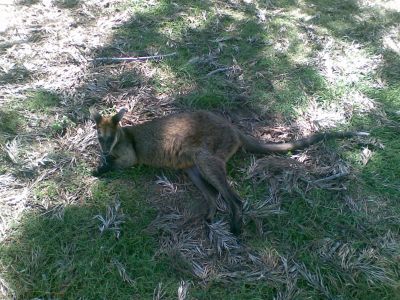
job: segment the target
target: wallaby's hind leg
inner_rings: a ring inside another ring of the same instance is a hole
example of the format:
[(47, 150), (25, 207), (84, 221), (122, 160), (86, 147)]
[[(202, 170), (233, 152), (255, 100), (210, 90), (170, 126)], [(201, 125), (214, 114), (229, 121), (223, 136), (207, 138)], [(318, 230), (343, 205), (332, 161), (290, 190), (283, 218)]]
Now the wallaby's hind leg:
[(230, 207), (230, 214), (231, 220), (230, 224), (232, 233), (237, 234), (241, 233), (242, 221), (242, 210), (243, 206), (242, 201), (238, 195), (232, 190), (227, 181), (226, 176), (225, 162), (219, 158), (214, 156), (207, 152), (199, 152), (195, 157), (195, 161), (198, 168), (203, 178), (215, 188), (222, 196)]
[(207, 202), (206, 222), (211, 223), (216, 211), (217, 207), (216, 202), (218, 195), (218, 191), (206, 181), (202, 177), (198, 168), (195, 166), (184, 170), (195, 185), (202, 193)]

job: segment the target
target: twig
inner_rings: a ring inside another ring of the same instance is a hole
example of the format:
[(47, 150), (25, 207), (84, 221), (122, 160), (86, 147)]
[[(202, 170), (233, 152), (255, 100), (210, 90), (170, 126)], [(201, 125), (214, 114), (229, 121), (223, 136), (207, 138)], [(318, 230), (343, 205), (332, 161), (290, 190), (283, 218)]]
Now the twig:
[(224, 67), (226, 68), (221, 68), (214, 70), (210, 72), (205, 76), (208, 76), (206, 77), (211, 76), (219, 72), (223, 72), (231, 70), (232, 70), (236, 67)]
[(165, 57), (175, 56), (176, 54), (176, 52), (175, 52), (163, 55), (146, 56), (142, 57), (103, 57), (95, 58), (88, 61), (129, 61), (127, 62), (134, 61), (142, 61), (153, 60), (157, 60), (161, 59)]

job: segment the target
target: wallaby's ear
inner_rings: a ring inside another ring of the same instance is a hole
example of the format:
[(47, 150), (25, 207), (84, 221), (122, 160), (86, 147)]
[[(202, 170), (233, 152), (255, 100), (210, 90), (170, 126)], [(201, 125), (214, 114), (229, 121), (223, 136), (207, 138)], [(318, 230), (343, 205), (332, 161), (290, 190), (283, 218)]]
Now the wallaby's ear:
[(102, 117), (98, 111), (93, 107), (90, 107), (89, 110), (91, 119), (96, 123), (97, 126), (101, 121), (102, 119)]
[(112, 117), (112, 122), (116, 125), (121, 121), (124, 115), (127, 111), (125, 108), (122, 108), (119, 112)]

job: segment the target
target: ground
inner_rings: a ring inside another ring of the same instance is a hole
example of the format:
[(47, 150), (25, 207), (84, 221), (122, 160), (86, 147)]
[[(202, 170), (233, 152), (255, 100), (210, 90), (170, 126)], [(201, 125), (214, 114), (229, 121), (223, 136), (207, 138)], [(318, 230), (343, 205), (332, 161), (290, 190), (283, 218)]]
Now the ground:
[[(221, 1), (42, 0), (2, 1), (0, 8), (0, 298), (9, 299), (400, 299), (400, 140), (400, 5), (395, 1), (343, 0)], [(223, 116), (242, 130), (264, 141), (286, 141), (320, 131), (352, 130), (369, 132), (371, 136), (335, 141), (324, 141), (306, 149), (281, 155), (257, 156), (240, 151), (228, 164), (229, 181), (245, 201), (244, 233), (238, 238), (228, 232), (226, 207), (221, 199), (215, 223), (207, 226), (198, 215), (202, 207), (202, 197), (184, 175), (177, 171), (141, 166), (95, 178), (91, 174), (100, 156), (89, 110), (94, 105), (103, 113), (111, 113), (123, 107), (129, 109), (122, 124), (136, 124), (175, 112), (207, 109)], [(168, 54), (165, 58), (126, 62), (104, 61), (101, 57), (142, 57)]]

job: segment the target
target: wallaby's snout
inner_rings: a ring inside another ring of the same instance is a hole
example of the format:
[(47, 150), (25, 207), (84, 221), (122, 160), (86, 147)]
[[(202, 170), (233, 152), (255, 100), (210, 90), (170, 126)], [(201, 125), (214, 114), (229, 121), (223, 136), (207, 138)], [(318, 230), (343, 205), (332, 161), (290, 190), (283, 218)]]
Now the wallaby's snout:
[(109, 155), (112, 149), (112, 146), (114, 142), (115, 138), (113, 134), (110, 135), (105, 137), (99, 135), (98, 137), (99, 143), (100, 144), (103, 155)]

